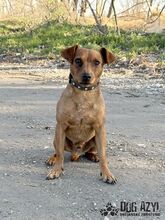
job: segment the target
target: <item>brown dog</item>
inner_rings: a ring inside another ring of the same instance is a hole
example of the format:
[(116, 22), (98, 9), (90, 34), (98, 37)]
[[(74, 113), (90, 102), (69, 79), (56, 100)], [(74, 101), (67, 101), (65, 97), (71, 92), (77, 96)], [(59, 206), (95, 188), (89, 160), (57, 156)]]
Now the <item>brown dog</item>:
[(49, 165), (55, 165), (47, 176), (47, 179), (53, 179), (59, 177), (63, 170), (64, 156), (64, 150), (71, 152), (71, 160), (76, 161), (79, 157), (81, 155), (85, 154), (87, 158), (95, 162), (99, 161), (102, 179), (106, 182), (112, 184), (116, 183), (116, 179), (110, 171), (108, 167), (108, 164), (106, 156), (106, 131), (104, 126), (105, 118), (105, 108), (104, 101), (99, 84), (99, 79), (102, 73), (103, 67), (104, 64), (108, 64), (114, 61), (114, 57), (112, 53), (108, 52), (105, 48), (101, 48), (99, 52), (91, 49), (81, 48), (77, 45), (63, 50), (62, 55), (66, 60), (70, 62), (70, 70), (69, 83), (63, 93), (57, 105), (57, 111), (56, 118), (57, 122), (54, 142), (55, 154), (49, 158), (46, 162)]

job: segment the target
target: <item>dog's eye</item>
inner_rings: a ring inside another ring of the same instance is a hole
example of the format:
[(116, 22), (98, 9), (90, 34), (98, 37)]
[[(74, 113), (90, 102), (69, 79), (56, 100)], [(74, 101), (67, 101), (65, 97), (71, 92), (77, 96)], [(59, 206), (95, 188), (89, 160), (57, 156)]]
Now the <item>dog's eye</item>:
[(82, 65), (82, 60), (80, 58), (76, 58), (75, 61), (75, 62), (80, 68)]
[(95, 60), (94, 62), (97, 67), (100, 63), (98, 60)]

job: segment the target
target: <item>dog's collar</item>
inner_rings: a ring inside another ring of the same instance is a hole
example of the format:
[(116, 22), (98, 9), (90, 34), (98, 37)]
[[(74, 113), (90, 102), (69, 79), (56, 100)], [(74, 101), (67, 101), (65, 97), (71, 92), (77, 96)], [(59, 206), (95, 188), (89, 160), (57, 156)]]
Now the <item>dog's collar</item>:
[(80, 84), (80, 83), (75, 82), (72, 75), (71, 74), (70, 72), (69, 79), (69, 84), (70, 84), (78, 89), (85, 91), (87, 91), (94, 90), (99, 84), (99, 82), (95, 83), (97, 84), (88, 85), (88, 86)]

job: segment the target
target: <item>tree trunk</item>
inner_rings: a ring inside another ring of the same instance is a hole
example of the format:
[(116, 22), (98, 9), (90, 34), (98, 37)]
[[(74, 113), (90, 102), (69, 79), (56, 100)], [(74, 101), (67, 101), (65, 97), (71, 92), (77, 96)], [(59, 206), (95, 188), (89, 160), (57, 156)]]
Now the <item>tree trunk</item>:
[(96, 0), (96, 14), (100, 16), (101, 16), (103, 5), (103, 0)]
[(87, 7), (87, 1), (86, 0), (82, 0), (81, 3), (80, 14), (81, 18), (82, 16), (83, 18), (86, 11)]
[(112, 15), (113, 8), (114, 2), (116, 0), (111, 0), (111, 1), (108, 12), (107, 16), (109, 19)]
[(112, 0), (113, 2), (112, 6), (114, 14), (115, 20), (115, 25), (117, 34), (120, 35), (120, 30), (118, 24), (117, 16), (116, 11), (114, 4), (114, 1)]
[(146, 0), (148, 7), (147, 15), (146, 20), (148, 21), (150, 17), (152, 14), (152, 10), (151, 9), (153, 1), (154, 0)]
[(78, 8), (78, 0), (74, 0), (74, 8), (76, 12)]

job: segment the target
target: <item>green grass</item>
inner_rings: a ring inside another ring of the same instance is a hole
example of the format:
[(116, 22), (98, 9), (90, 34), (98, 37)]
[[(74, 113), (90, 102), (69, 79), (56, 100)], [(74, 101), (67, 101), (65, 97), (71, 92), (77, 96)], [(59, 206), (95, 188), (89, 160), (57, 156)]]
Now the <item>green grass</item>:
[(90, 25), (86, 26), (79, 25), (75, 25), (67, 23), (60, 24), (54, 21), (48, 22), (44, 24), (39, 25), (31, 30), (26, 30), (23, 24), (18, 22), (10, 21), (4, 21), (0, 23), (0, 53), (15, 53), (19, 52), (23, 54), (30, 54), (44, 56), (49, 56), (50, 53), (59, 54), (62, 48), (76, 44), (87, 47), (98, 48), (103, 46), (107, 48), (120, 56), (124, 54), (124, 55), (128, 57), (135, 56), (142, 53), (157, 52), (164, 51), (165, 47), (165, 34), (148, 34), (146, 35), (135, 32), (131, 32), (121, 31), (121, 35), (119, 36), (115, 33), (113, 29), (109, 29), (109, 33), (104, 35), (99, 34), (94, 26)]

